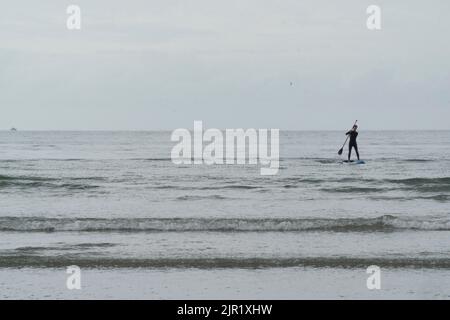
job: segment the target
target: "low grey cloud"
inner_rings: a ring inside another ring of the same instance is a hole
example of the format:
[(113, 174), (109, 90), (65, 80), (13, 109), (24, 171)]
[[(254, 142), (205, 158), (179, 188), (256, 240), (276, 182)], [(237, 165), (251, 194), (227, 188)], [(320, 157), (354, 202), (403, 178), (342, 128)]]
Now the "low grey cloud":
[[(450, 21), (444, 16), (450, 7), (449, 1), (376, 1), (382, 10), (382, 30), (372, 32), (366, 28), (366, 9), (373, 1), (276, 0), (218, 1), (195, 0), (191, 1), (104, 1), (77, 0), (69, 2), (53, 0), (34, 2), (19, 0), (3, 4), (0, 13), (0, 128), (7, 129), (13, 125), (21, 129), (102, 129), (149, 130), (191, 127), (194, 120), (203, 120), (207, 127), (256, 127), (306, 130), (319, 129), (343, 129), (358, 118), (362, 129), (450, 129), (448, 122), (450, 116), (449, 41)], [(66, 27), (66, 7), (70, 4), (80, 5), (82, 12), (82, 30), (69, 32)]]

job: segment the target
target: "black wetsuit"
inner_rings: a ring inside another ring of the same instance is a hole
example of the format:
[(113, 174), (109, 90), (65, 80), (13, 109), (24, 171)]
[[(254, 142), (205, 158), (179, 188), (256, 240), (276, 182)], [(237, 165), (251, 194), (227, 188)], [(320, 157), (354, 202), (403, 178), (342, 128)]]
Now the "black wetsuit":
[(351, 154), (352, 148), (354, 148), (356, 152), (358, 160), (360, 160), (359, 155), (356, 139), (358, 135), (358, 132), (356, 131), (351, 130), (347, 132), (346, 135), (349, 135), (350, 138), (349, 145), (348, 160), (350, 161)]

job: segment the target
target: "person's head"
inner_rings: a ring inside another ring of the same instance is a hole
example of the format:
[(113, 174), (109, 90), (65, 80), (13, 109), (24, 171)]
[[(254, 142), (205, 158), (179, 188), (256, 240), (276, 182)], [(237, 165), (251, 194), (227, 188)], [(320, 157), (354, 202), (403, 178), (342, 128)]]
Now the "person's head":
[(353, 126), (353, 130), (356, 131), (358, 127), (356, 124)]

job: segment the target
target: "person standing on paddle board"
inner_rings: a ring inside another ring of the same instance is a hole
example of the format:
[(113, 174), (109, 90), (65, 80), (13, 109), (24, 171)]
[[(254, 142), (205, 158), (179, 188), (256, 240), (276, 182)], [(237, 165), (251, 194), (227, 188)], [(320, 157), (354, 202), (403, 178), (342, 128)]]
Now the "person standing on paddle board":
[(357, 155), (357, 159), (360, 160), (357, 143), (356, 141), (358, 134), (357, 130), (358, 126), (355, 124), (351, 130), (346, 133), (346, 135), (349, 135), (350, 139), (349, 144), (348, 161), (350, 162), (352, 148), (354, 148)]

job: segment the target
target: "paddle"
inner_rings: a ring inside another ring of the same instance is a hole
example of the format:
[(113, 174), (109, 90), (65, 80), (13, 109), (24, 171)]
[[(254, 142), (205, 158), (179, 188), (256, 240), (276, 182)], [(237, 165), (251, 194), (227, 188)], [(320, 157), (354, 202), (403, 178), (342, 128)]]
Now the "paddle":
[[(343, 151), (343, 149), (349, 137), (349, 135), (347, 135), (347, 137), (342, 147), (338, 152), (338, 155), (342, 155)], [(358, 120), (356, 120), (353, 126), (356, 125), (356, 124)]]

